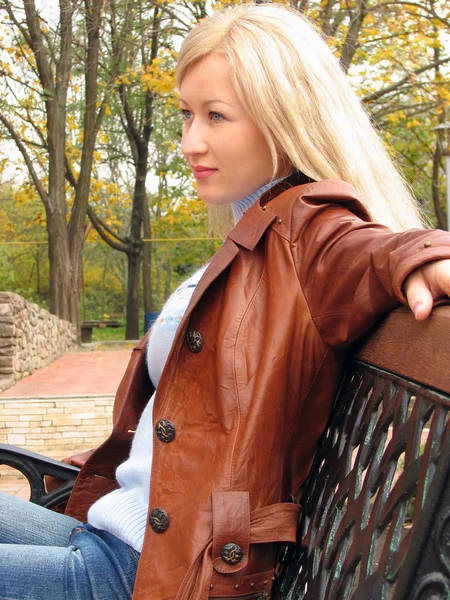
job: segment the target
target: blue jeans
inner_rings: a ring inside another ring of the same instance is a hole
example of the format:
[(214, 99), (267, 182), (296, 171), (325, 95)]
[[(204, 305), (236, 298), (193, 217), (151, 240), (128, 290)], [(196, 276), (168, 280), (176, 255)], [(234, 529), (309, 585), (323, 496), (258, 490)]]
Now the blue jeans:
[(74, 519), (4, 493), (0, 493), (0, 600), (100, 600), (125, 600), (131, 598), (140, 554), (110, 533), (85, 525)]

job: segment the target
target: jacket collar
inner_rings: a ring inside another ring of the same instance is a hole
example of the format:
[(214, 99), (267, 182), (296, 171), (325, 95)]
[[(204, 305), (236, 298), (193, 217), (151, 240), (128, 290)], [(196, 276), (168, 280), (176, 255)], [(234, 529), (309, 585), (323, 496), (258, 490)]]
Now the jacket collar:
[(259, 198), (244, 214), (233, 229), (228, 234), (228, 238), (237, 244), (249, 250), (253, 251), (259, 241), (265, 232), (277, 217), (271, 212), (265, 210), (266, 204), (285, 191), (299, 185), (313, 182), (314, 181), (301, 172), (296, 172), (278, 182), (265, 192)]
[(208, 267), (198, 283), (179, 327), (179, 331), (182, 331), (189, 318), (192, 311), (206, 290), (211, 284), (228, 266), (239, 252), (239, 245), (249, 250), (253, 250), (265, 232), (277, 216), (273, 213), (264, 209), (265, 205), (283, 192), (299, 185), (312, 182), (312, 180), (302, 173), (297, 172), (292, 175), (280, 181), (264, 193), (245, 213), (228, 235), (224, 243), (212, 258)]

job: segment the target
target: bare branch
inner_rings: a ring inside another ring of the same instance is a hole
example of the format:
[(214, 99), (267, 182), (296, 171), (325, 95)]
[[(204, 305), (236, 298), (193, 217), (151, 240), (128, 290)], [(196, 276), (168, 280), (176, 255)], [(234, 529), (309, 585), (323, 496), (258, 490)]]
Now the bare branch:
[(119, 251), (123, 252), (127, 254), (130, 252), (130, 248), (125, 239), (122, 238), (105, 224), (95, 213), (93, 209), (88, 205), (87, 213), (90, 220), (95, 229), (102, 239), (110, 246)]
[(39, 19), (35, 5), (34, 0), (27, 0), (24, 4), (26, 19), (29, 35), (29, 45), (33, 52), (36, 62), (43, 89), (47, 89), (52, 94), (54, 94), (54, 85), (53, 78), (43, 40), (42, 33), (39, 26)]
[(405, 30), (388, 35), (383, 35), (377, 38), (373, 38), (365, 41), (365, 47), (371, 44), (378, 43), (382, 42), (383, 43), (393, 39), (402, 38), (406, 38), (412, 34), (416, 34), (420, 32), (418, 29), (412, 29), (408, 30)]
[(42, 184), (34, 168), (33, 163), (24, 144), (18, 135), (10, 121), (0, 113), (0, 120), (6, 128), (16, 144), (24, 159), (30, 175), (38, 193), (45, 207), (49, 210), (49, 199), (47, 193)]
[(364, 20), (368, 13), (368, 9), (366, 0), (358, 0), (356, 13), (352, 17), (343, 46), (340, 58), (341, 65), (345, 73), (347, 73), (357, 48), (358, 42), (358, 37)]
[(140, 141), (140, 134), (136, 125), (133, 113), (128, 103), (127, 90), (125, 85), (121, 84), (118, 88), (119, 95), (124, 112), (125, 120), (122, 119), (125, 131), (129, 141), (134, 161), (136, 165), (138, 154), (138, 148)]
[(189, 31), (192, 27), (192, 23), (187, 23), (182, 19), (180, 15), (170, 9), (166, 4), (162, 4), (157, 0), (150, 0), (150, 4), (156, 8), (159, 8), (162, 12), (167, 14), (176, 21), (182, 24), (185, 28), (185, 32)]
[(372, 113), (373, 118), (377, 121), (381, 121), (385, 117), (390, 114), (395, 113), (401, 110), (407, 113), (408, 118), (412, 118), (423, 113), (428, 112), (432, 109), (436, 108), (441, 105), (441, 101), (430, 102), (425, 102), (418, 105), (402, 105), (395, 103), (393, 103), (383, 109), (381, 109), (373, 114)]
[(41, 95), (41, 91), (35, 88), (31, 85), (22, 79), (15, 77), (8, 73), (4, 70), (0, 69), (0, 76), (2, 76), (15, 82), (30, 90), (34, 93), (38, 94), (39, 96)]
[[(31, 113), (31, 111), (27, 106), (26, 111), (28, 119), (28, 122), (36, 133), (38, 137), (41, 141), (41, 147), (44, 148), (48, 149), (48, 145), (47, 140), (45, 136), (38, 126), (33, 117)], [(29, 142), (32, 143), (34, 142)]]
[(319, 19), (323, 33), (327, 36), (331, 36), (331, 24), (332, 14), (333, 8), (336, 3), (336, 0), (327, 0), (324, 4), (320, 13)]
[(366, 104), (373, 102), (377, 100), (385, 95), (397, 90), (409, 81), (412, 75), (418, 75), (426, 71), (447, 63), (450, 62), (450, 57), (446, 57), (437, 61), (432, 62), (413, 71), (395, 83), (369, 95), (363, 98), (362, 102)]
[(14, 25), (16, 26), (23, 36), (27, 44), (31, 47), (31, 42), (30, 37), (27, 30), (17, 19), (13, 10), (12, 2), (6, 0), (2, 5), (7, 12), (9, 17)]
[(65, 155), (65, 176), (67, 180), (74, 190), (76, 190), (77, 185), (77, 181), (74, 174), (69, 162), (67, 155)]
[[(437, 13), (432, 5), (428, 6), (417, 2), (396, 0), (392, 2), (384, 2), (372, 8), (372, 12), (378, 11), (382, 11), (385, 7), (394, 6), (394, 7), (401, 6), (409, 6), (417, 8), (424, 11), (427, 14), (438, 20), (447, 27), (450, 27), (450, 20), (443, 17)], [(418, 15), (415, 13), (410, 13), (416, 16)]]

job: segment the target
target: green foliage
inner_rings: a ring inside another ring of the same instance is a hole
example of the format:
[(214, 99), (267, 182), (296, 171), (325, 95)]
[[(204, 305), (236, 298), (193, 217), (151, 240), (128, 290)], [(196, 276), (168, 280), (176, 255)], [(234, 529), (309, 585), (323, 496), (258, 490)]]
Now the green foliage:
[[(221, 0), (210, 5), (198, 0), (181, 4), (173, 1), (158, 2), (157, 7), (143, 3), (105, 3), (98, 75), (99, 94), (98, 111), (104, 110), (102, 126), (96, 140), (89, 202), (97, 215), (123, 244), (130, 244), (131, 216), (136, 179), (136, 139), (125, 114), (132, 115), (137, 132), (142, 136), (147, 126), (151, 128), (146, 186), (151, 228), (150, 239), (209, 238), (206, 207), (197, 199), (190, 172), (180, 153), (181, 126), (174, 87), (175, 49), (191, 25), (211, 10), (236, 2)], [(345, 70), (426, 210), (431, 221), (435, 223), (431, 182), (434, 174), (438, 207), (444, 204), (445, 182), (441, 152), (437, 152), (435, 126), (443, 120), (450, 103), (449, 63), (444, 62), (449, 52), (450, 17), (447, 0), (435, 0), (427, 5), (414, 2), (303, 0), (288, 3), (302, 10), (317, 23)], [(21, 161), (10, 160), (10, 135), (4, 126), (0, 131), (0, 173), (17, 169), (17, 183), (0, 191), (0, 243), (0, 270), (1, 287), (18, 293), (45, 306), (48, 299), (48, 265), (46, 244), (28, 244), (47, 240), (45, 215), (34, 185), (27, 179)], [(0, 75), (4, 92), (1, 101), (2, 114), (6, 114), (25, 145), (41, 185), (48, 190), (48, 165), (45, 103), (52, 100), (52, 89), (39, 87), (35, 58), (19, 29), (5, 18), (0, 29)], [(126, 255), (107, 246), (93, 229), (86, 236), (83, 271), (84, 275), (81, 305), (82, 319), (98, 319), (125, 312), (126, 282)], [(217, 241), (144, 242), (152, 248), (151, 273), (154, 305), (157, 311), (177, 284), (207, 260), (221, 244)], [(76, 180), (80, 172), (83, 147), (86, 31), (81, 6), (73, 18), (73, 56), (66, 115), (66, 154), (68, 170)], [(40, 20), (41, 30), (55, 52), (49, 52), (51, 69), (55, 70), (58, 57), (59, 24)], [(74, 184), (68, 180), (66, 194), (68, 218), (74, 203)], [(159, 35), (157, 53), (152, 41), (155, 34)]]
[[(113, 341), (120, 341), (125, 340), (125, 322), (120, 327), (116, 328), (106, 328), (108, 327), (100, 328), (93, 328), (92, 335), (92, 342)], [(141, 332), (141, 337), (144, 332), (142, 325)]]
[[(31, 302), (36, 302), (45, 308), (48, 307), (48, 264), (45, 225), (41, 220), (42, 210), (39, 201), (32, 195), (33, 189), (25, 183), (17, 189), (5, 185), (0, 188), (0, 271), (1, 291), (12, 291), (21, 295)], [(30, 197), (24, 200), (25, 193), (31, 193)]]

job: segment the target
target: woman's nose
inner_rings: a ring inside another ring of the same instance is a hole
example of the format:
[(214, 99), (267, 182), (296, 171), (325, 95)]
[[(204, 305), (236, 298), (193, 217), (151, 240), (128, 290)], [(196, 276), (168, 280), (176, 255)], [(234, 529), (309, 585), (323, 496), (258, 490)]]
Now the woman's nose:
[(205, 154), (208, 149), (207, 141), (204, 129), (199, 122), (193, 121), (184, 125), (182, 136), (182, 142), (181, 146), (182, 152), (185, 157)]

